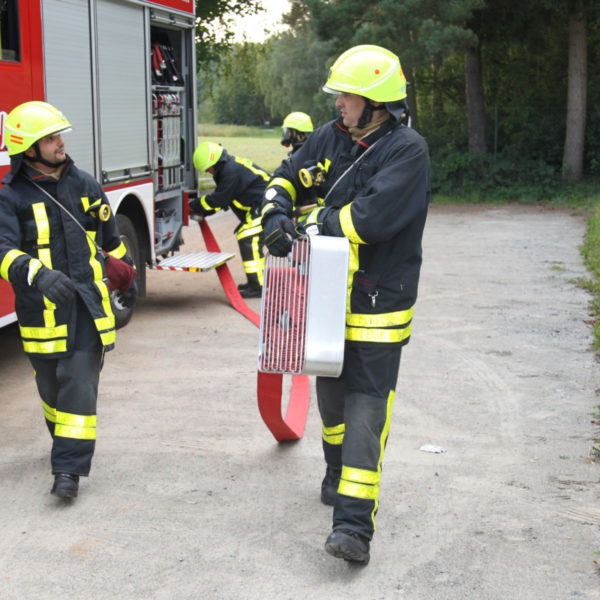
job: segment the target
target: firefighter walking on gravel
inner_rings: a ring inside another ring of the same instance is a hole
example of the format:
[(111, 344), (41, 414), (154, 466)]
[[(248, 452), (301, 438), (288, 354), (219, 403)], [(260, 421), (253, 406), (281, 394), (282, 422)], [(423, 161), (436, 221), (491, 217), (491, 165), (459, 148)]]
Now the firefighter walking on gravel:
[[(97, 391), (104, 352), (112, 349), (115, 342), (115, 320), (111, 307), (102, 250), (117, 258), (125, 258), (126, 249), (119, 236), (114, 217), (102, 189), (92, 176), (79, 170), (66, 153), (62, 134), (70, 129), (70, 123), (58, 109), (44, 102), (26, 102), (13, 109), (5, 120), (5, 140), (11, 160), (11, 167), (0, 190), (0, 276), (11, 283), (15, 293), (15, 307), (24, 349), (33, 367), (47, 425), (52, 437), (51, 464), (54, 482), (51, 492), (63, 498), (77, 497), (80, 476), (88, 476), (95, 447)], [(131, 305), (135, 299), (136, 288), (133, 284), (123, 298), (125, 305)]]
[(240, 223), (235, 230), (242, 261), (248, 282), (237, 285), (241, 295), (246, 298), (261, 297), (263, 281), (264, 261), (260, 207), (263, 194), (271, 175), (247, 159), (230, 155), (221, 145), (211, 142), (202, 142), (195, 150), (193, 158), (194, 166), (198, 171), (211, 173), (217, 188), (213, 192), (191, 200), (189, 206), (191, 212), (205, 216), (214, 214), (222, 209), (226, 210), (230, 208), (238, 218)]
[[(397, 55), (379, 46), (368, 45), (351, 48), (334, 61), (323, 90), (337, 95), (336, 104), (342, 116), (314, 131), (301, 148), (278, 167), (266, 191), (262, 211), (265, 242), (271, 254), (285, 257), (291, 248), (293, 238), (305, 233), (349, 238), (350, 247), (344, 364), (340, 378), (320, 377), (316, 379), (317, 400), (322, 421), (322, 442), (327, 470), (321, 486), (321, 502), (333, 506), (333, 529), (325, 543), (326, 551), (336, 557), (365, 564), (370, 560), (370, 544), (375, 528), (374, 518), (378, 509), (383, 456), (389, 430), (402, 347), (408, 343), (422, 259), (421, 244), (430, 195), (428, 146), (417, 132), (403, 124), (406, 119), (406, 82)], [(318, 166), (321, 176), (319, 193), (325, 201), (295, 223), (291, 217), (305, 192), (299, 172), (308, 165)]]

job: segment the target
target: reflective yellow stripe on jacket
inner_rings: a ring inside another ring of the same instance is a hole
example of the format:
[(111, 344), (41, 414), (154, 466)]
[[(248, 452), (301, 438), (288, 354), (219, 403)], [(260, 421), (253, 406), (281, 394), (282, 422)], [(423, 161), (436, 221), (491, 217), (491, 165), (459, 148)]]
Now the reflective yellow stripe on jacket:
[[(48, 354), (66, 351), (66, 346), (68, 331), (66, 323), (57, 326), (55, 313), (56, 305), (44, 296), (45, 308), (43, 312), (44, 327), (34, 327), (20, 326), (20, 332), (25, 352), (30, 353)], [(52, 260), (49, 246), (50, 238), (50, 229), (48, 217), (44, 202), (32, 204), (33, 215), (36, 223), (37, 233), (38, 258), (47, 268), (52, 269)]]

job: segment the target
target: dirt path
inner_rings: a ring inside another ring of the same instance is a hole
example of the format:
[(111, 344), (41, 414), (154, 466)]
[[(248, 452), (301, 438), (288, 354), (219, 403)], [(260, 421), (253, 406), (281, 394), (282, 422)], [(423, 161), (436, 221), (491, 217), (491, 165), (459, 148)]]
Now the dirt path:
[[(591, 347), (591, 330), (587, 324), (589, 295), (572, 282), (586, 274), (579, 251), (585, 230), (585, 219), (566, 212), (515, 207), (471, 208), (433, 206), (424, 237), (425, 260), (411, 343), (404, 352), (382, 482), (381, 501), (369, 567), (357, 568), (328, 556), (322, 546), (330, 528), (330, 510), (319, 502), (318, 492), (323, 470), (318, 413), (313, 393), (305, 434), (297, 443), (277, 444), (258, 416), (255, 394), (257, 329), (228, 306), (215, 274), (149, 273), (147, 296), (128, 327), (118, 334), (118, 348), (108, 355), (101, 382), (97, 449), (90, 479), (82, 481), (80, 498), (70, 507), (50, 496), (49, 443), (28, 363), (21, 352), (15, 327), (0, 331), (0, 532), (0, 599), (5, 600), (64, 598), (153, 600), (390, 599), (600, 599), (600, 581), (595, 560), (600, 549), (600, 465), (586, 460), (592, 440), (600, 435), (589, 416), (599, 402), (600, 372)], [(231, 215), (210, 221), (223, 250), (236, 250)], [(185, 252), (202, 248), (196, 228), (187, 232)], [(443, 447), (443, 454), (422, 451), (424, 445)], [(240, 281), (241, 266), (236, 258), (230, 267)], [(248, 302), (257, 311), (259, 299)]]

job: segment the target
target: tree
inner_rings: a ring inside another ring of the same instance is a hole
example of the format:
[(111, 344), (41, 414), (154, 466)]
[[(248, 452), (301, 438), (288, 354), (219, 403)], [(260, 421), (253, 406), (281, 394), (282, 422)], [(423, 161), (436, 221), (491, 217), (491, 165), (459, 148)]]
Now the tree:
[(196, 46), (198, 70), (212, 62), (218, 62), (232, 45), (235, 32), (231, 25), (231, 18), (236, 15), (249, 15), (257, 13), (264, 9), (261, 0), (196, 0), (195, 14), (196, 18)]
[(562, 175), (565, 180), (580, 181), (583, 175), (584, 150), (587, 104), (587, 17), (583, 1), (578, 1), (571, 9), (568, 19), (569, 43), (568, 90), (566, 128), (562, 167)]

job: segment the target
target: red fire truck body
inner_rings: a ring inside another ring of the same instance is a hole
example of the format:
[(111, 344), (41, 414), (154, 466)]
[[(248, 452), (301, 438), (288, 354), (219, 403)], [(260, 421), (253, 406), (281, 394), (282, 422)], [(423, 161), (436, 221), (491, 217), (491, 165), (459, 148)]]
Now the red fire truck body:
[[(0, 180), (11, 164), (4, 142), (4, 120), (12, 108), (25, 101), (42, 100), (60, 108), (72, 125), (72, 130), (64, 135), (67, 151), (78, 167), (94, 175), (103, 187), (117, 220), (121, 234), (137, 265), (140, 296), (146, 295), (145, 265), (157, 267), (157, 257), (165, 257), (177, 251), (182, 241), (182, 227), (188, 224), (187, 199), (198, 188), (192, 157), (197, 138), (194, 30), (195, 20), (193, 0), (5, 0), (0, 6)], [(14, 321), (14, 298), (10, 284), (0, 279), (0, 327)], [(127, 322), (131, 312), (116, 307), (117, 325)]]

